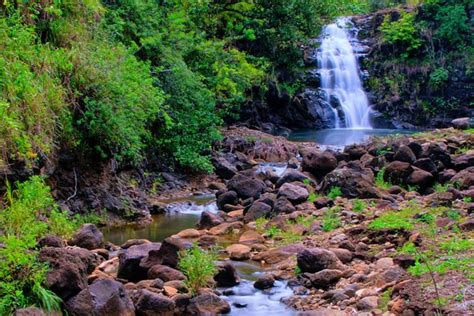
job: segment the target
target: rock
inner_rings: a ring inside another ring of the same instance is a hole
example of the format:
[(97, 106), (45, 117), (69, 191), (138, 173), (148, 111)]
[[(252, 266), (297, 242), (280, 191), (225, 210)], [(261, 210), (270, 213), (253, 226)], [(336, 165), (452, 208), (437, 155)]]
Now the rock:
[(247, 246), (239, 244), (234, 244), (228, 247), (227, 246), (226, 251), (229, 255), (230, 259), (235, 260), (246, 260), (250, 259), (250, 254), (251, 248)]
[(329, 250), (335, 254), (342, 263), (348, 263), (352, 261), (353, 257), (353, 253), (350, 251), (346, 249), (340, 248), (330, 248)]
[(178, 280), (185, 280), (186, 278), (183, 273), (177, 270), (167, 266), (163, 265), (153, 265), (148, 271), (148, 279), (154, 279), (158, 278), (164, 281), (164, 282)]
[(384, 175), (384, 180), (390, 182), (394, 184), (402, 184), (406, 183), (406, 180), (410, 175), (413, 171), (413, 168), (409, 163), (405, 162), (397, 161), (393, 161), (386, 167)]
[(359, 145), (355, 144), (354, 145), (350, 145), (345, 147), (344, 150), (344, 154), (348, 155), (350, 160), (358, 160), (364, 155), (368, 152), (367, 151), (363, 145)]
[(334, 201), (331, 199), (327, 197), (318, 197), (314, 202), (314, 204), (318, 210), (319, 209), (326, 207), (330, 207), (334, 205)]
[(54, 247), (61, 248), (65, 246), (65, 243), (63, 239), (57, 236), (53, 235), (46, 235), (45, 237), (41, 238), (38, 242), (38, 244), (39, 248), (50, 247)]
[(307, 201), (309, 194), (307, 189), (290, 183), (284, 183), (280, 188), (278, 192), (279, 197), (284, 197), (288, 200), (294, 204), (298, 204)]
[(178, 294), (178, 290), (176, 288), (168, 286), (164, 286), (163, 289), (164, 292), (166, 296), (171, 297)]
[(24, 308), (18, 309), (14, 312), (13, 316), (53, 316), (48, 314), (51, 314), (49, 313), (48, 313), (43, 310), (36, 307), (27, 307), (29, 308)]
[(214, 315), (225, 314), (229, 313), (231, 309), (229, 304), (218, 296), (210, 293), (206, 293), (197, 296), (191, 300), (189, 305), (186, 311), (191, 315)]
[(248, 223), (254, 221), (259, 218), (262, 217), (267, 217), (270, 213), (272, 210), (271, 206), (265, 203), (256, 201), (258, 202), (253, 203), (251, 207), (249, 208), (245, 214), (244, 219), (244, 223)]
[(266, 186), (264, 182), (254, 177), (246, 176), (242, 174), (237, 174), (229, 181), (227, 186), (229, 190), (232, 190), (236, 192), (240, 198), (244, 199), (251, 198), (258, 199), (265, 189)]
[(128, 280), (134, 282), (146, 279), (147, 275), (147, 271), (149, 267), (145, 268), (140, 266), (141, 260), (148, 256), (149, 252), (154, 251), (159, 251), (161, 244), (159, 243), (145, 243), (138, 245), (132, 246), (120, 253), (119, 254), (119, 266), (117, 274), (117, 277), (123, 279)]
[(320, 308), (313, 310), (301, 311), (296, 314), (296, 316), (348, 316), (348, 314), (347, 313), (336, 309), (324, 308)]
[(407, 185), (413, 185), (421, 189), (424, 189), (432, 185), (434, 181), (434, 178), (432, 174), (424, 170), (418, 168), (414, 168), (413, 172), (409, 175), (406, 181)]
[(47, 247), (40, 250), (38, 258), (42, 262), (48, 262), (50, 267), (46, 275), (46, 286), (64, 300), (68, 299), (87, 287), (87, 276), (102, 262), (101, 258), (88, 250), (79, 248), (59, 248)]
[(276, 183), (276, 187), (280, 187), (281, 186), (285, 183), (298, 182), (303, 182), (306, 180), (310, 181), (309, 180), (308, 176), (307, 176), (303, 173), (294, 169), (287, 169), (278, 180)]
[(148, 316), (154, 316), (158, 315), (163, 316), (171, 316), (174, 314), (175, 302), (171, 299), (161, 294), (159, 294), (146, 290), (142, 290), (142, 293), (137, 302), (136, 307), (137, 315)]
[(386, 257), (376, 260), (378, 261), (375, 263), (376, 267), (376, 269), (382, 271), (382, 270), (386, 270), (393, 267), (394, 266), (394, 262), (392, 258)]
[(130, 239), (125, 242), (125, 243), (120, 246), (120, 248), (125, 249), (127, 249), (131, 247), (132, 246), (145, 244), (149, 244), (151, 243), (149, 240), (145, 239)]
[(217, 274), (213, 277), (219, 287), (232, 287), (239, 284), (240, 282), (240, 278), (238, 275), (237, 271), (234, 266), (230, 263), (228, 262), (224, 262), (226, 263), (222, 263), (217, 266), (218, 270)]
[(87, 316), (91, 315), (104, 316), (112, 315), (123, 316), (131, 316), (135, 315), (135, 309), (133, 303), (122, 284), (113, 280), (97, 280), (88, 287), (84, 289), (65, 303), (65, 310), (72, 316)]
[(261, 276), (254, 282), (254, 287), (257, 289), (263, 290), (268, 289), (273, 287), (275, 280), (273, 276), (269, 274), (265, 274)]
[(251, 230), (247, 230), (249, 231), (246, 231), (241, 235), (239, 239), (239, 243), (244, 244), (250, 244), (261, 243), (265, 242), (265, 238), (263, 238), (260, 234), (255, 231)]
[(458, 118), (451, 121), (452, 126), (457, 129), (464, 130), (465, 130), (470, 128), (470, 118), (468, 117), (464, 117), (462, 118)]
[(437, 172), (437, 168), (433, 161), (429, 158), (420, 158), (414, 163), (414, 167), (415, 166), (432, 174), (438, 173)]
[(311, 173), (317, 177), (320, 178), (324, 177), (325, 175), (333, 170), (337, 167), (337, 160), (333, 154), (327, 151), (322, 152), (314, 149), (315, 150), (309, 150), (304, 153), (303, 154), (302, 169)]
[(223, 219), (217, 215), (213, 213), (206, 211), (205, 211), (201, 213), (201, 216), (200, 221), (198, 225), (199, 229), (208, 229), (221, 224), (223, 223)]
[(452, 160), (452, 161), (454, 169), (459, 171), (467, 168), (470, 167), (474, 166), (474, 154), (472, 153), (467, 153), (456, 156)]
[(223, 209), (226, 204), (234, 205), (238, 204), (239, 199), (237, 193), (234, 191), (227, 191), (227, 192), (220, 194), (217, 198), (217, 202), (216, 202), (219, 209)]
[(452, 183), (456, 183), (459, 185), (459, 189), (463, 190), (468, 189), (472, 186), (474, 186), (474, 167), (469, 167), (459, 172), (451, 178), (450, 182)]
[(220, 178), (227, 179), (231, 179), (237, 172), (237, 170), (235, 166), (234, 166), (227, 160), (223, 157), (215, 157), (212, 159), (212, 163), (214, 167), (214, 171)]
[(180, 238), (168, 237), (162, 242), (161, 247), (157, 250), (153, 250), (149, 252), (147, 257), (143, 258), (143, 259), (140, 263), (140, 267), (143, 268), (148, 269), (157, 264), (166, 265), (173, 268), (177, 267), (179, 259), (179, 252), (183, 250), (188, 249), (192, 247), (192, 243), (191, 243)]
[(283, 213), (286, 214), (290, 214), (296, 211), (296, 209), (290, 201), (284, 197), (279, 197), (276, 202), (273, 209), (273, 212), (277, 214)]
[(315, 288), (320, 289), (327, 289), (334, 284), (337, 283), (342, 276), (342, 271), (334, 269), (325, 269), (323, 270), (315, 273), (310, 276), (311, 283)]
[(405, 145), (401, 145), (394, 155), (394, 160), (399, 161), (406, 162), (412, 164), (416, 161), (416, 157), (411, 148)]
[(102, 232), (93, 224), (84, 224), (78, 232), (76, 232), (72, 239), (68, 243), (71, 245), (73, 245), (90, 250), (96, 249), (104, 247), (104, 240)]
[(473, 231), (474, 229), (474, 218), (470, 218), (472, 219), (469, 219), (463, 223), (459, 225), (460, 229), (464, 231)]
[(194, 229), (186, 229), (182, 231), (175, 235), (179, 238), (188, 239), (199, 238), (201, 234), (200, 233), (198, 230)]
[(370, 311), (377, 308), (378, 306), (379, 300), (378, 296), (368, 296), (359, 300), (356, 305), (358, 310), (363, 311)]
[(302, 272), (306, 272), (313, 273), (318, 272), (325, 269), (331, 269), (344, 270), (344, 266), (342, 263), (333, 252), (320, 248), (308, 248), (310, 249), (305, 249), (297, 254), (297, 263)]
[(380, 196), (380, 193), (374, 184), (372, 172), (369, 169), (342, 167), (344, 168), (338, 168), (329, 173), (324, 177), (321, 188), (324, 192), (328, 193), (333, 187), (337, 187), (341, 188), (342, 195), (349, 198), (375, 198)]

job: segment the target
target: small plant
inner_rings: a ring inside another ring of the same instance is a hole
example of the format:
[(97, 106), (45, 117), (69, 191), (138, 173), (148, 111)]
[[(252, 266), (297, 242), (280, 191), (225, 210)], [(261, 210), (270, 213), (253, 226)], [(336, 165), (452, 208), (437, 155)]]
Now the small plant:
[(400, 216), (399, 212), (387, 212), (371, 222), (368, 227), (375, 230), (388, 229), (394, 229), (403, 230), (401, 229), (409, 230), (413, 228), (413, 225), (410, 219)]
[(360, 213), (367, 209), (368, 205), (365, 201), (358, 199), (354, 199), (352, 203), (352, 209), (355, 213), (356, 212)]
[(301, 268), (298, 266), (296, 266), (294, 270), (294, 274), (296, 275), (300, 275), (302, 272)]
[(322, 227), (323, 231), (328, 232), (333, 230), (341, 226), (341, 221), (338, 214), (338, 209), (329, 209), (324, 213), (322, 223)]
[(386, 190), (393, 186), (391, 182), (385, 180), (384, 175), (385, 177), (385, 167), (378, 172), (375, 179), (375, 183), (378, 188)]
[(473, 200), (472, 197), (468, 196), (465, 196), (463, 199), (464, 202), (467, 203), (472, 203)]
[(311, 226), (315, 220), (315, 217), (313, 216), (309, 216), (299, 215), (295, 220), (295, 222), (296, 224), (304, 226), (308, 228), (311, 227)]
[(334, 186), (336, 187), (332, 187), (327, 195), (329, 199), (334, 199), (340, 196), (342, 196), (342, 192), (340, 187)]
[(265, 226), (268, 222), (268, 220), (267, 219), (263, 217), (260, 217), (255, 220), (256, 231), (259, 233), (263, 233), (265, 230)]
[(438, 183), (436, 183), (433, 188), (437, 193), (442, 193), (447, 192), (450, 186), (448, 183), (444, 184), (445, 185)]
[(213, 286), (214, 283), (213, 278), (217, 271), (215, 263), (217, 256), (213, 251), (206, 251), (201, 249), (195, 244), (192, 248), (182, 251), (179, 255), (178, 269), (188, 278), (185, 282), (193, 295), (197, 295), (199, 288)]

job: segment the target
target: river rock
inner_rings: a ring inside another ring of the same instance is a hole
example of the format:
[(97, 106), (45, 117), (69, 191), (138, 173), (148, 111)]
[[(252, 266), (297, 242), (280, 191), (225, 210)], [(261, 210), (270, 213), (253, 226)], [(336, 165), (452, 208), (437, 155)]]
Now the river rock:
[(239, 239), (239, 243), (244, 244), (250, 244), (261, 243), (265, 242), (265, 238), (264, 238), (257, 232), (253, 230), (247, 230), (241, 235)]
[(216, 214), (206, 211), (205, 211), (201, 213), (201, 217), (198, 225), (199, 229), (208, 229), (221, 224), (223, 223), (223, 219), (219, 216)]
[(400, 161), (393, 161), (386, 167), (384, 175), (384, 180), (390, 182), (394, 184), (402, 184), (406, 183), (406, 180), (410, 175), (413, 171), (413, 167), (409, 163)]
[(143, 258), (140, 264), (140, 268), (148, 269), (157, 264), (161, 264), (176, 268), (179, 260), (179, 252), (183, 250), (188, 249), (192, 247), (192, 243), (188, 241), (179, 238), (171, 237), (167, 237), (162, 243), (158, 250), (153, 250), (149, 252), (147, 257)]
[(266, 187), (265, 183), (258, 179), (254, 177), (247, 176), (242, 174), (237, 174), (229, 181), (227, 186), (229, 190), (233, 190), (243, 199), (251, 198), (258, 199), (265, 189)]
[(342, 271), (334, 269), (325, 269), (311, 275), (310, 278), (312, 286), (318, 289), (327, 289), (334, 284), (337, 283), (342, 276)]
[(257, 201), (252, 204), (252, 205), (247, 211), (245, 214), (244, 219), (244, 223), (248, 223), (254, 221), (259, 218), (262, 217), (267, 217), (273, 209), (268, 204), (261, 202)]
[(359, 300), (356, 305), (358, 310), (363, 311), (370, 311), (378, 307), (379, 300), (378, 296), (368, 296)]
[(137, 315), (150, 316), (160, 315), (161, 316), (173, 316), (175, 307), (175, 302), (171, 299), (161, 294), (159, 294), (146, 290), (142, 290), (141, 294), (136, 304)]
[(104, 238), (102, 233), (95, 225), (91, 224), (84, 224), (68, 243), (79, 247), (91, 250), (105, 247), (104, 246)]
[(380, 196), (380, 193), (374, 185), (372, 172), (368, 169), (363, 169), (359, 166), (355, 166), (351, 167), (347, 166), (342, 168), (338, 168), (327, 174), (324, 178), (322, 184), (322, 190), (327, 193), (334, 187), (340, 187), (343, 196), (350, 198), (375, 198)]
[(228, 247), (227, 246), (226, 251), (229, 255), (230, 259), (235, 260), (246, 260), (250, 259), (250, 254), (251, 248), (245, 245), (239, 244), (234, 244)]
[(437, 168), (433, 161), (429, 158), (420, 158), (414, 163), (414, 167), (415, 166), (432, 174), (438, 173), (437, 172)]
[(276, 183), (276, 187), (280, 187), (281, 186), (285, 183), (297, 182), (304, 182), (305, 180), (309, 180), (308, 176), (301, 172), (297, 170), (293, 169), (287, 169), (278, 180)]
[(163, 265), (154, 265), (148, 270), (148, 274), (147, 274), (149, 279), (154, 279), (158, 278), (164, 281), (164, 282), (176, 280), (185, 280), (186, 278), (183, 273), (177, 270), (167, 266)]
[(131, 316), (135, 315), (135, 309), (132, 301), (131, 300), (122, 284), (113, 280), (97, 280), (88, 287), (84, 289), (65, 303), (65, 308), (69, 315), (76, 316), (86, 316), (90, 315), (105, 316), (111, 315), (126, 316)]
[(458, 183), (459, 187), (459, 189), (463, 190), (468, 189), (472, 186), (474, 185), (474, 167), (469, 167), (459, 172), (451, 178), (450, 182), (453, 183)]
[(321, 271), (325, 269), (331, 269), (344, 270), (345, 267), (342, 263), (333, 252), (320, 248), (309, 248), (305, 249), (297, 254), (297, 263), (302, 272), (306, 272), (313, 273)]
[(335, 156), (331, 153), (327, 151), (322, 152), (315, 149), (305, 151), (303, 154), (302, 169), (305, 171), (311, 172), (314, 175), (319, 178), (321, 178), (336, 168), (338, 162)]
[(193, 315), (214, 315), (225, 314), (229, 313), (231, 309), (229, 303), (224, 300), (218, 296), (214, 294), (209, 293), (205, 293), (197, 296), (193, 298), (188, 306), (187, 310), (188, 314)]
[(309, 194), (307, 189), (303, 187), (290, 183), (284, 183), (280, 188), (278, 192), (279, 197), (284, 197), (288, 200), (294, 204), (298, 204), (304, 202), (308, 199)]
[(413, 185), (421, 189), (424, 189), (432, 185), (434, 181), (434, 178), (432, 174), (424, 170), (418, 168), (414, 168), (413, 172), (409, 175), (406, 181), (407, 185)]
[(470, 118), (468, 117), (464, 117), (462, 118), (458, 118), (451, 121), (452, 126), (457, 129), (464, 130), (470, 128)]
[(416, 161), (416, 157), (411, 148), (405, 145), (401, 145), (394, 155), (394, 160), (399, 161), (406, 162), (412, 164)]
[(265, 274), (261, 276), (254, 282), (254, 287), (257, 289), (263, 290), (268, 289), (273, 287), (275, 280), (273, 276), (269, 274)]
[(217, 269), (218, 267), (218, 271), (217, 273), (214, 277), (214, 279), (219, 287), (232, 287), (239, 284), (240, 282), (240, 278), (238, 275), (237, 271), (234, 266), (230, 263), (229, 262), (225, 262), (225, 263), (218, 264)]
[(459, 155), (453, 158), (452, 161), (454, 169), (459, 171), (464, 169), (470, 167), (474, 166), (474, 155), (471, 151), (470, 153), (467, 153)]
[(125, 242), (125, 243), (120, 246), (120, 248), (125, 249), (127, 249), (131, 247), (132, 246), (144, 244), (148, 244), (152, 243), (148, 240), (146, 239), (130, 239)]
[(227, 192), (220, 194), (217, 198), (217, 202), (216, 202), (219, 209), (224, 209), (225, 204), (234, 205), (238, 204), (239, 199), (236, 191), (228, 191)]
[(176, 237), (186, 239), (200, 238), (201, 234), (198, 230), (189, 228), (191, 229), (187, 229), (180, 231), (177, 235), (176, 233)]
[(214, 169), (215, 173), (221, 178), (225, 179), (229, 179), (233, 177), (237, 172), (237, 170), (235, 166), (231, 164), (228, 160), (223, 157), (213, 157), (212, 162)]
[(119, 266), (118, 270), (117, 277), (134, 282), (142, 280), (147, 277), (147, 271), (149, 267), (140, 267), (141, 260), (148, 256), (150, 252), (159, 250), (161, 245), (160, 243), (146, 243), (138, 245), (132, 246), (130, 248), (123, 250), (119, 254)]

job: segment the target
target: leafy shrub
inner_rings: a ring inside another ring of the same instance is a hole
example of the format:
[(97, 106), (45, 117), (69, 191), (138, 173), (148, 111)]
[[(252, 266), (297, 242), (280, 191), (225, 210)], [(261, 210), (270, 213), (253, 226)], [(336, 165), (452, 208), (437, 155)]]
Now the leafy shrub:
[(334, 199), (340, 196), (342, 196), (342, 192), (340, 187), (332, 187), (327, 195), (330, 199)]
[(439, 67), (441, 68), (436, 68), (430, 75), (430, 85), (433, 89), (438, 90), (442, 88), (445, 85), (449, 78), (449, 73), (445, 68)]
[(197, 295), (199, 288), (210, 286), (213, 284), (213, 276), (218, 272), (214, 262), (217, 260), (217, 256), (213, 252), (209, 251), (201, 250), (197, 245), (193, 245), (193, 247), (180, 253), (178, 267), (187, 277), (186, 283), (193, 295)]
[(384, 41), (396, 47), (400, 52), (402, 57), (405, 58), (415, 54), (422, 45), (422, 41), (418, 29), (415, 25), (415, 13), (410, 13), (402, 12), (398, 21), (390, 21), (390, 17), (386, 16), (380, 27)]
[(472, 31), (469, 24), (469, 18), (466, 12), (464, 5), (460, 4), (455, 5), (451, 5), (439, 7), (436, 14), (435, 18), (440, 25), (435, 33), (435, 38), (445, 45), (459, 46), (465, 44), (470, 33)]
[(36, 305), (49, 310), (59, 310), (61, 299), (44, 287), (44, 283), (48, 267), (45, 263), (37, 261), (37, 252), (35, 248), (37, 240), (46, 234), (53, 234), (68, 238), (77, 227), (75, 221), (68, 219), (66, 214), (59, 210), (51, 196), (49, 187), (45, 184), (42, 178), (36, 176), (23, 183), (18, 183), (16, 190), (8, 189), (5, 202), (6, 207), (0, 211), (0, 225), (2, 229), (0, 241), (3, 245), (0, 249), (0, 314), (10, 314), (17, 308)]

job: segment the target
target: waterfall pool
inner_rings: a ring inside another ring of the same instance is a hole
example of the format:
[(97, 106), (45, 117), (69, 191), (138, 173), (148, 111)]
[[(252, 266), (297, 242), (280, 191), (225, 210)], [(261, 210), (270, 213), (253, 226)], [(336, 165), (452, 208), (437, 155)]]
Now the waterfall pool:
[(334, 129), (314, 130), (310, 129), (302, 130), (295, 130), (288, 135), (288, 139), (291, 141), (300, 142), (314, 142), (320, 145), (327, 146), (342, 147), (353, 144), (359, 144), (367, 141), (370, 137), (377, 136), (402, 135), (410, 135), (418, 131), (412, 130), (388, 129), (346, 129), (342, 128), (340, 129)]

